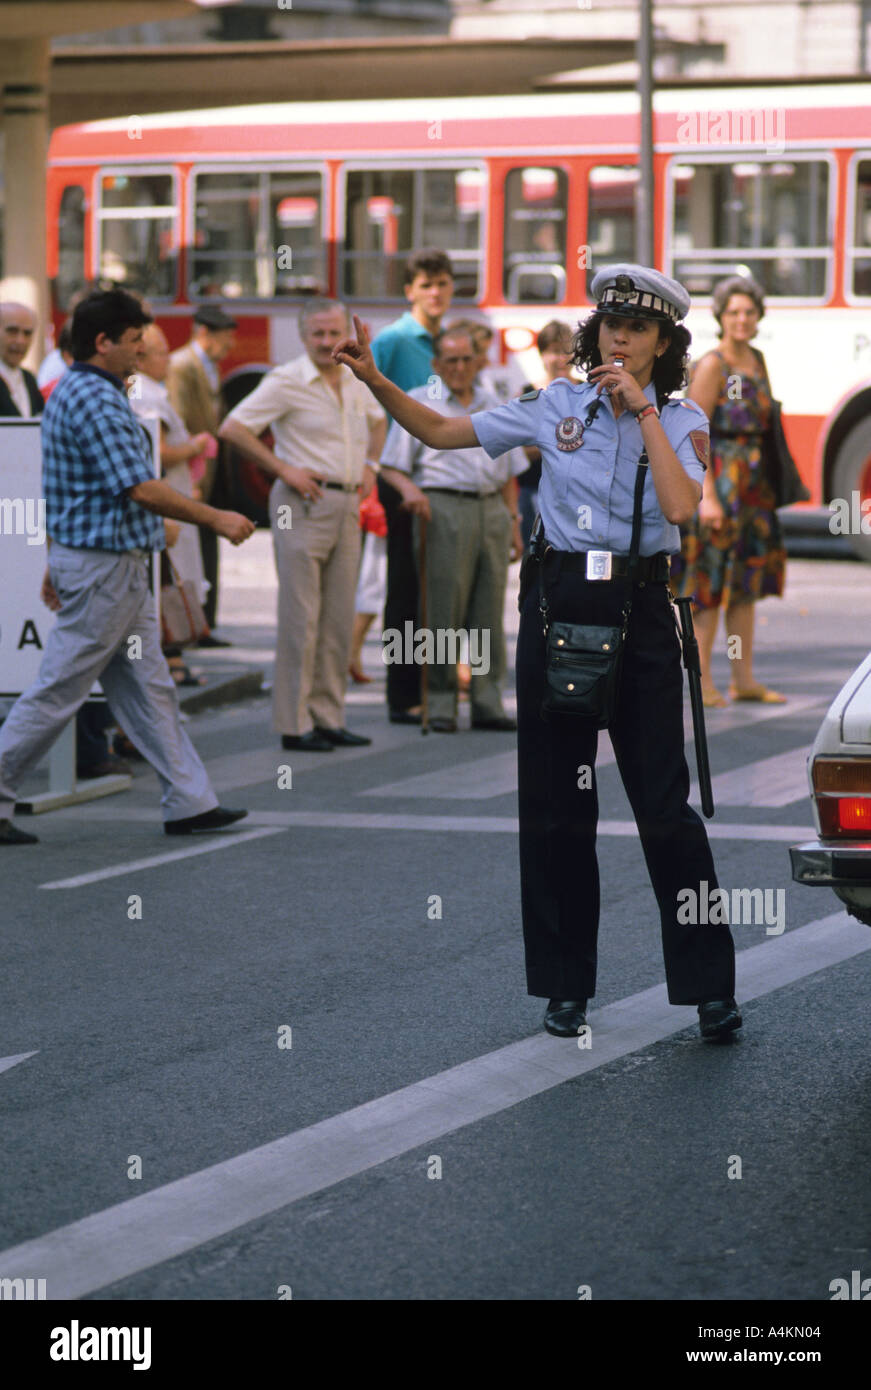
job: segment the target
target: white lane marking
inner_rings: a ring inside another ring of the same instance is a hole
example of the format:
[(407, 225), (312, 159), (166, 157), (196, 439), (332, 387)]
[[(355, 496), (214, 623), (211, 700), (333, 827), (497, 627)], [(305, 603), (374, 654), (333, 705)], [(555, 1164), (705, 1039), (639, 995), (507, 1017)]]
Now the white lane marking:
[[(350, 829), (354, 830), (480, 833), (518, 833), (518, 820), (513, 817), (410, 815), (383, 813), (316, 811), (293, 812), (260, 810), (249, 812), (248, 824), (303, 829)], [(815, 838), (816, 833), (812, 825), (787, 825), (720, 823), (706, 822), (707, 835), (712, 839), (782, 842), (794, 842)], [(95, 807), (76, 809), (76, 819), (104, 820), (157, 823), (159, 814), (150, 810), (131, 808), (121, 814), (120, 809)], [(638, 831), (634, 821), (603, 820), (598, 823), (597, 835), (637, 839)], [(57, 819), (65, 813), (57, 812)]]
[(11, 1055), (4, 1058), (0, 1058), (0, 1074), (37, 1054), (38, 1051), (27, 1052), (22, 1054)]
[[(811, 745), (803, 744), (796, 748), (774, 756), (752, 762), (715, 776), (712, 780), (713, 797), (716, 806), (744, 806), (778, 808), (809, 797), (806, 764)], [(698, 800), (698, 785), (693, 783), (690, 794), (691, 799)]]
[(39, 884), (39, 888), (50, 890), (78, 887), (121, 875), (133, 873), (202, 854), (228, 849), (249, 841), (280, 833), (284, 826), (253, 829), (247, 832), (222, 835), (183, 850), (175, 851), (131, 861), (64, 879)]
[[(571, 1039), (555, 1039), (542, 1032), (466, 1062), (377, 1099), (1, 1252), (0, 1277), (45, 1277), (50, 1300), (78, 1298), (182, 1254), (294, 1202), (591, 1071), (619, 1057), (652, 1045), (688, 1027), (696, 1019), (696, 1009), (670, 1007), (662, 984), (591, 1013), (592, 1049), (580, 1050)], [(840, 912), (738, 954), (739, 998), (746, 1002), (871, 949), (871, 932)]]

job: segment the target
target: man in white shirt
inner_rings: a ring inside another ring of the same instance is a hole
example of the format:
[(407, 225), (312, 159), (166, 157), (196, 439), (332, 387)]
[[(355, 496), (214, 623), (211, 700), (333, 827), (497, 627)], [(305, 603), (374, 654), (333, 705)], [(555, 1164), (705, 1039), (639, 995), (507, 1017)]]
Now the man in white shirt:
[[(514, 478), (528, 467), (525, 455), (518, 449), (492, 460), (482, 448), (437, 450), (426, 446), (393, 423), (382, 456), (382, 477), (400, 492), (407, 509), (426, 522), (426, 626), (433, 635), (434, 661), (427, 661), (429, 728), (438, 733), (457, 731), (457, 655), (447, 635), (468, 631), (471, 672), (469, 692), (473, 728), (513, 732), (517, 725), (503, 710), (501, 687), (506, 668), (503, 613), (509, 559), (520, 557), (521, 545)], [(475, 383), (481, 359), (468, 328), (462, 326), (443, 329), (434, 340), (433, 368), (440, 381), (407, 393), (443, 415), (460, 417), (494, 407), (499, 402)]]
[[(349, 330), (346, 309), (335, 301), (314, 298), (301, 309), (299, 329), (305, 353), (268, 373), (254, 390), (225, 419), (218, 433), (277, 479), (270, 492), (270, 513), (279, 583), (278, 631), (273, 692), (273, 721), (284, 748), (327, 752), (335, 747), (368, 744), (372, 741), (344, 728), (344, 707), (360, 550), (359, 499), (373, 487), (376, 475), (366, 461), (379, 459), (386, 432), (386, 417), (366, 387), (345, 367), (332, 361), (332, 350)], [(270, 427), (275, 449), (269, 449), (256, 437)]]
[(34, 312), (24, 304), (8, 301), (0, 305), (0, 415), (30, 418), (41, 413), (44, 403), (34, 375), (21, 366), (30, 349), (37, 326), (37, 318)]

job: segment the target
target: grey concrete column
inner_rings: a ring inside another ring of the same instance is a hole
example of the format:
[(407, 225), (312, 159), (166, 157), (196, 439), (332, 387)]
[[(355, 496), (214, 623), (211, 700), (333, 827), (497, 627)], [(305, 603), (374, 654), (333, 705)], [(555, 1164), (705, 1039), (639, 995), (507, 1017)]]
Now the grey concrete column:
[(2, 51), (2, 118), (5, 149), (4, 172), (5, 191), (4, 248), (0, 297), (28, 303), (39, 315), (40, 332), (26, 365), (33, 366), (41, 359), (49, 306), (46, 273), (46, 163), (49, 133), (48, 121), (49, 45), (48, 39), (24, 39), (5, 42)]

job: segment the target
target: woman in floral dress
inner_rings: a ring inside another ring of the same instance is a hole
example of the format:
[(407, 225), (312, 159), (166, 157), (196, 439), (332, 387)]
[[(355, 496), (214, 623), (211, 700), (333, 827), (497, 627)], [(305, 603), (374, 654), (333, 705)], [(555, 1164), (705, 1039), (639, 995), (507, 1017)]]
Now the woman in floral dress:
[(711, 458), (696, 519), (684, 530), (681, 556), (672, 559), (672, 584), (677, 594), (693, 596), (695, 628), (698, 635), (704, 704), (724, 707), (728, 702), (711, 680), (711, 659), (721, 606), (725, 606), (727, 649), (732, 664), (731, 699), (783, 704), (785, 697), (757, 682), (753, 675), (754, 610), (757, 599), (783, 593), (786, 554), (775, 506), (777, 501), (766, 465), (764, 436), (771, 421), (771, 390), (763, 355), (750, 345), (764, 311), (762, 292), (754, 281), (734, 276), (714, 287), (712, 309), (721, 329), (721, 346), (703, 356), (693, 368), (688, 395), (703, 408), (711, 420)]

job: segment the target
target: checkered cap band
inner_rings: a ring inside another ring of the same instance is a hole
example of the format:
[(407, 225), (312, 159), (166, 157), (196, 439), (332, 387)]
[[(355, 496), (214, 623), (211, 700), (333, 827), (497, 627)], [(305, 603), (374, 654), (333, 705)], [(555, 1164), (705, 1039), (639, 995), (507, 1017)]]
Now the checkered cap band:
[(680, 317), (679, 309), (658, 295), (633, 288), (631, 291), (619, 290), (613, 285), (603, 291), (602, 296), (596, 307), (601, 311), (610, 307), (622, 307), (646, 310), (648, 314), (656, 314), (676, 323)]

